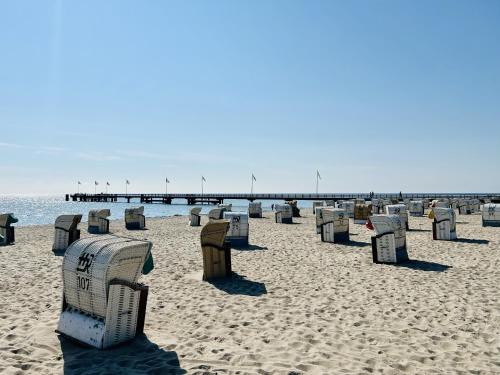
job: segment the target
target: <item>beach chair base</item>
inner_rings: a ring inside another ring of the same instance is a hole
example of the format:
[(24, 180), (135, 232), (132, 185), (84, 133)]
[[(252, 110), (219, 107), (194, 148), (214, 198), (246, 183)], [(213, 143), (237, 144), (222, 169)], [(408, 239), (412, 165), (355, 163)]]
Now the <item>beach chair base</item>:
[(373, 262), (377, 264), (395, 264), (407, 261), (409, 260), (408, 254), (407, 250), (406, 245), (402, 247), (398, 248), (395, 247), (395, 237), (394, 233), (386, 233), (380, 235), (371, 237), (372, 249), (372, 254)]
[(190, 220), (190, 226), (196, 227), (194, 226), (200, 226), (201, 221), (201, 217), (197, 215), (191, 215)]
[(252, 218), (262, 218), (262, 213), (249, 213), (249, 217)]
[(110, 284), (109, 291), (109, 301), (107, 311), (106, 318), (96, 317), (83, 313), (76, 309), (69, 307), (63, 301), (63, 311), (61, 314), (56, 332), (71, 340), (100, 349), (105, 349), (132, 339), (136, 336), (143, 333), (148, 293), (148, 287), (141, 284), (133, 285), (121, 283), (119, 281)]
[(202, 246), (203, 264), (204, 268), (203, 275), (203, 280), (207, 281), (220, 278), (225, 278), (231, 276), (232, 271), (231, 266), (231, 250), (228, 244), (226, 242), (223, 247), (219, 247), (212, 245), (206, 245)]
[(244, 247), (249, 245), (249, 241), (248, 237), (243, 237), (245, 236), (239, 237), (230, 237), (226, 236), (225, 241), (230, 247)]
[(433, 240), (456, 240), (457, 238), (456, 231), (451, 231), (450, 225), (450, 221), (448, 220), (438, 222), (434, 221), (432, 224)]
[(4, 231), (5, 233), (1, 236), (0, 241), (0, 246), (4, 246), (12, 244), (15, 242), (15, 227), (8, 227), (4, 229)]
[(482, 222), (482, 226), (485, 227), (500, 227), (500, 221), (496, 221), (484, 220)]

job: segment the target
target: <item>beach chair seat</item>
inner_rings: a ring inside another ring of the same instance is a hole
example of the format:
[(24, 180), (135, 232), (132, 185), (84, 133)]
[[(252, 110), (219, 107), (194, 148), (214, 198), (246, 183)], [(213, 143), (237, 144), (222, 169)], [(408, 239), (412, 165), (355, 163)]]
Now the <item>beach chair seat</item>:
[(316, 209), (321, 211), (321, 224), (320, 228), (321, 240), (322, 242), (337, 243), (349, 242), (349, 219), (344, 209), (325, 207)]
[(202, 228), (201, 235), (201, 242), (203, 261), (203, 280), (210, 280), (219, 278), (223, 278), (231, 276), (231, 249), (228, 243), (225, 242), (225, 238), (230, 224), (228, 220), (211, 220)]
[(252, 218), (262, 218), (263, 216), (262, 206), (261, 202), (250, 202), (249, 205), (248, 209), (249, 217)]
[(112, 214), (109, 209), (101, 209), (99, 210), (90, 210), (88, 218), (88, 232), (92, 234), (104, 234), (109, 233), (109, 221), (108, 217)]
[(387, 216), (388, 215), (395, 215), (393, 214), (400, 216), (405, 226), (406, 230), (409, 230), (409, 223), (408, 212), (406, 206), (403, 204), (396, 204), (394, 205), (389, 205), (385, 206)]
[(96, 237), (90, 237), (79, 240), (70, 245), (65, 254), (63, 261), (63, 304), (57, 331), (70, 339), (101, 349), (108, 348), (134, 338), (143, 332), (148, 292), (148, 287), (138, 283), (139, 277), (153, 270), (152, 242), (109, 235)]
[(190, 210), (190, 220), (189, 222), (190, 226), (200, 226), (201, 224), (201, 218), (200, 213), (202, 209), (201, 207), (195, 207)]
[(406, 230), (404, 222), (399, 215), (374, 215), (369, 218), (369, 222), (375, 231), (375, 236), (371, 236), (373, 263), (390, 264), (396, 264), (409, 260), (407, 249), (406, 240)]
[(456, 229), (456, 222), (455, 213), (452, 208), (434, 207), (431, 212), (430, 217), (434, 219), (432, 227), (434, 240), (454, 240), (457, 238)]
[(423, 201), (419, 200), (414, 200), (409, 202), (409, 203), (408, 209), (410, 216), (419, 217), (424, 216), (424, 206)]
[(129, 208), (125, 209), (125, 223), (126, 229), (131, 230), (137, 230), (144, 229), (145, 225), (144, 206), (139, 206), (141, 207), (137, 207)]
[(365, 224), (372, 211), (372, 205), (370, 204), (360, 203), (356, 203), (354, 209), (354, 224)]
[(82, 219), (82, 215), (79, 214), (75, 215), (62, 215), (56, 218), (55, 224), (55, 228), (54, 241), (52, 250), (55, 252), (65, 251), (72, 243), (80, 238), (80, 230), (78, 229), (78, 225)]
[(293, 218), (292, 207), (288, 204), (277, 204), (274, 206), (275, 212), (275, 221), (276, 223), (285, 224), (292, 224), (293, 222)]
[(225, 211), (224, 214), (224, 219), (229, 221), (230, 225), (225, 238), (225, 242), (229, 243), (229, 245), (234, 247), (245, 246), (249, 245), (249, 218), (248, 213), (244, 212), (229, 212)]
[(483, 205), (482, 218), (482, 226), (484, 227), (489, 226), (496, 227), (500, 227), (500, 204), (487, 203)]
[(6, 213), (4, 214), (0, 214), (0, 246), (8, 245), (15, 242), (15, 227), (11, 224), (17, 223), (18, 219), (14, 215), (13, 213)]
[(224, 211), (225, 213), (226, 209), (225, 207), (220, 207), (216, 208), (213, 208), (213, 209), (209, 211), (208, 216), (209, 220), (219, 220), (223, 219)]

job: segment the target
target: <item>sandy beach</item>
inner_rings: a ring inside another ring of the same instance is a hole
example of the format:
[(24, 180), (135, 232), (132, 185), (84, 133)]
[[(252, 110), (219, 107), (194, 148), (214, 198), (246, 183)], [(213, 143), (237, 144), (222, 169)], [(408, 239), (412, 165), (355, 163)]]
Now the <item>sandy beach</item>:
[[(202, 260), (199, 238), (201, 227), (188, 227), (186, 217), (148, 219), (146, 231), (126, 231), (122, 220), (111, 222), (111, 233), (152, 240), (155, 270), (140, 280), (150, 286), (145, 331), (146, 335), (112, 349), (100, 351), (79, 346), (55, 334), (61, 305), (62, 283), (61, 269), (62, 257), (52, 254), (53, 226), (17, 227), (15, 245), (0, 248), (0, 373), (75, 374), (109, 374), (126, 373), (165, 374), (169, 373), (214, 374), (487, 374), (500, 374), (500, 228), (482, 228), (480, 215), (457, 216), (457, 241), (432, 241), (431, 219), (411, 217), (407, 241), (411, 262), (397, 266), (373, 264), (369, 242), (372, 232), (360, 225), (351, 224), (351, 243), (347, 245), (321, 243), (311, 210), (302, 209), (303, 216), (290, 225), (274, 224), (273, 213), (265, 213), (264, 219), (250, 219), (250, 248), (243, 250), (232, 250), (233, 279), (213, 283), (201, 282)], [(81, 236), (89, 236), (83, 223)]]

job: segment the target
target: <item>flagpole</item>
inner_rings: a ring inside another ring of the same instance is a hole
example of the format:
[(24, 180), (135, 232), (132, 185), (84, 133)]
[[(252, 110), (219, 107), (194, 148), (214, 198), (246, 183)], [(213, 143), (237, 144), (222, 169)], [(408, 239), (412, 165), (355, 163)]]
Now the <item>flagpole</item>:
[(127, 181), (126, 179), (125, 187), (126, 189), (125, 190), (127, 195), (128, 193), (128, 188), (127, 184), (128, 186)]
[(252, 174), (251, 183), (251, 195), (253, 195), (253, 187), (254, 179)]
[(77, 186), (77, 192), (79, 195), (79, 188), (80, 184), (78, 181)]
[(201, 187), (202, 197), (203, 199), (204, 191), (204, 183), (203, 185), (204, 179), (202, 175), (201, 183)]

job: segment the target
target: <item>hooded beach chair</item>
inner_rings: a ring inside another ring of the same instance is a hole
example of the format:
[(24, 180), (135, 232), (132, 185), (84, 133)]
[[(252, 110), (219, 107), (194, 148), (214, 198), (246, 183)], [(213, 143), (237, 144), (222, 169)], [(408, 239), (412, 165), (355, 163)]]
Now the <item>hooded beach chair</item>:
[(479, 199), (478, 199), (472, 199), (471, 202), (472, 213), (478, 213), (482, 210), (480, 209), (481, 203)]
[(468, 215), (472, 214), (471, 200), (469, 199), (460, 199), (458, 203), (458, 211), (460, 215)]
[(292, 217), (301, 217), (300, 212), (300, 210), (298, 206), (298, 202), (295, 200), (291, 201), (287, 201), (286, 204), (290, 205), (292, 210)]
[(6, 213), (4, 214), (0, 214), (0, 246), (7, 245), (11, 244), (15, 242), (15, 228), (11, 225), (18, 222), (18, 220), (13, 213)]
[(125, 209), (125, 223), (126, 229), (130, 230), (143, 229), (145, 228), (144, 205), (139, 207), (129, 208)]
[(147, 274), (153, 269), (152, 242), (108, 235), (96, 237), (88, 237), (75, 242), (66, 251), (62, 265), (63, 283), (63, 304), (57, 331), (67, 337), (102, 350), (134, 338), (143, 332), (148, 292), (148, 287), (137, 282), (142, 273)]
[(201, 207), (195, 207), (190, 210), (190, 219), (189, 224), (190, 222), (190, 226), (200, 226), (201, 224), (201, 218), (200, 213), (202, 209)]
[(218, 220), (223, 219), (223, 215), (226, 210), (226, 208), (224, 207), (221, 207), (217, 208), (213, 208), (213, 209), (209, 211), (208, 216), (209, 220)]
[(261, 215), (263, 214), (261, 202), (250, 202), (249, 205), (248, 209), (249, 217), (252, 218), (260, 218), (264, 217)]
[(201, 235), (201, 242), (203, 261), (203, 280), (210, 280), (218, 278), (223, 278), (231, 276), (231, 250), (229, 244), (224, 241), (230, 224), (228, 220), (211, 220), (202, 228)]
[(78, 229), (78, 225), (82, 219), (82, 215), (78, 214), (79, 215), (62, 215), (58, 217), (55, 222), (55, 231), (53, 249), (54, 252), (65, 251), (72, 243), (80, 238), (80, 230)]
[(293, 222), (293, 218), (292, 207), (288, 204), (277, 204), (274, 206), (275, 210), (275, 221), (276, 223), (285, 224), (292, 224)]
[(433, 219), (434, 219), (432, 227), (434, 240), (454, 240), (457, 238), (456, 229), (456, 222), (455, 213), (452, 208), (434, 207), (428, 216)]
[(391, 215), (395, 214), (401, 217), (402, 220), (405, 226), (406, 230), (409, 230), (408, 213), (406, 206), (403, 204), (398, 204), (394, 205), (388, 205), (385, 207), (387, 215)]
[(499, 204), (488, 203), (483, 205), (482, 218), (482, 226), (484, 227), (489, 226), (496, 227), (500, 227), (500, 204)]
[(371, 212), (373, 215), (378, 214), (383, 211), (381, 207), (383, 203), (381, 199), (379, 199), (375, 198), (371, 200), (372, 210), (372, 212)]
[(326, 207), (324, 208), (317, 208), (317, 210), (321, 210), (321, 241), (324, 242), (336, 243), (349, 242), (349, 219), (344, 209)]
[(354, 209), (354, 224), (365, 224), (368, 218), (372, 213), (372, 205), (370, 204), (360, 203), (356, 203)]
[(247, 246), (249, 243), (249, 220), (248, 213), (244, 212), (229, 212), (225, 211), (224, 214), (224, 219), (229, 221), (230, 225), (225, 238), (225, 241), (234, 247), (243, 246)]
[(90, 210), (88, 218), (88, 233), (95, 234), (105, 234), (109, 233), (109, 221), (108, 217), (112, 214), (109, 209), (101, 209), (99, 210)]
[(410, 216), (419, 217), (423, 216), (424, 214), (424, 206), (423, 201), (419, 200), (414, 200), (416, 201), (411, 201), (410, 200), (408, 209)]
[(406, 243), (406, 231), (404, 222), (399, 215), (372, 215), (369, 219), (368, 225), (375, 230), (375, 236), (371, 236), (373, 263), (384, 263), (393, 264), (403, 262), (409, 260)]

